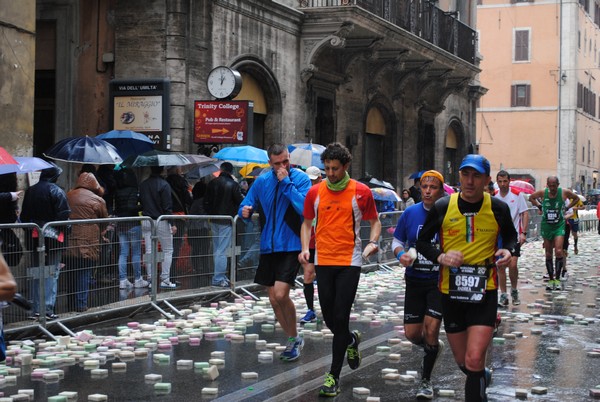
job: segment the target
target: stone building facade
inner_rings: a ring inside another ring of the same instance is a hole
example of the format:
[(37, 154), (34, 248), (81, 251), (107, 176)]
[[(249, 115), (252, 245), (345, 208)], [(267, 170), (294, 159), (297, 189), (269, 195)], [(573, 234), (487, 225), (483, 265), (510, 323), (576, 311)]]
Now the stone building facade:
[(451, 183), (457, 182), (456, 167), (463, 155), (475, 149), (475, 102), (485, 90), (477, 83), (478, 67), (475, 30), (476, 1), (374, 0), (94, 0), (38, 0), (36, 4), (36, 39), (38, 47), (35, 77), (55, 88), (54, 99), (41, 99), (42, 91), (29, 101), (35, 105), (36, 116), (31, 135), (34, 154), (40, 154), (49, 143), (73, 135), (94, 135), (112, 129), (108, 88), (110, 80), (165, 78), (170, 84), (168, 136), (165, 143), (169, 149), (187, 152), (207, 152), (224, 144), (197, 144), (193, 142), (194, 100), (212, 100), (206, 85), (207, 74), (216, 66), (223, 65), (239, 70), (243, 78), (242, 93), (236, 98), (254, 101), (254, 134), (248, 139), (251, 145), (265, 147), (276, 140), (287, 143), (310, 142), (325, 144), (337, 140), (350, 147), (355, 157), (350, 171), (353, 177), (371, 176), (391, 182), (398, 188), (409, 185), (408, 176), (415, 171), (434, 168), (444, 172)]

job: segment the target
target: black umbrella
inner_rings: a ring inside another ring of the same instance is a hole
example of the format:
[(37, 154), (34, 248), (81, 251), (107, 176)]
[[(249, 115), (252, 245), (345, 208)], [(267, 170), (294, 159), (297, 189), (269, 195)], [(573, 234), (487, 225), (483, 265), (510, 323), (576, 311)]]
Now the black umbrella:
[(168, 152), (156, 150), (154, 150), (138, 155), (131, 155), (124, 161), (122, 165), (128, 167), (157, 166), (179, 166), (188, 165), (192, 163), (190, 160), (180, 153)]
[(64, 139), (58, 142), (45, 152), (44, 155), (52, 159), (69, 162), (96, 164), (117, 164), (123, 161), (115, 147), (106, 141), (92, 137), (84, 136), (86, 137), (72, 137)]
[(371, 188), (384, 188), (388, 189), (395, 190), (393, 186), (389, 183), (385, 181), (370, 177), (364, 177), (357, 180), (359, 181)]

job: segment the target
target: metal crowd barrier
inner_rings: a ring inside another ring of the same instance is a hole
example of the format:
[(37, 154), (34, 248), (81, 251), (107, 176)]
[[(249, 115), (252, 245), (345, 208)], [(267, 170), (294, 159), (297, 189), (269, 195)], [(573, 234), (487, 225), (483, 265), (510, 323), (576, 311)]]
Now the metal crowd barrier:
[[(51, 338), (54, 324), (63, 332), (71, 333), (68, 327), (71, 320), (110, 311), (118, 314), (120, 309), (155, 309), (168, 317), (182, 315), (170, 301), (180, 298), (218, 295), (226, 292), (241, 298), (240, 292), (256, 298), (249, 288), (255, 285), (254, 276), (259, 260), (261, 227), (256, 213), (250, 221), (225, 216), (177, 215), (162, 216), (155, 221), (147, 217), (117, 218), (52, 222), (41, 228), (33, 224), (0, 225), (0, 230), (11, 229), (21, 241), (22, 255), (17, 264), (10, 266), (21, 293), (38, 307), (39, 317), (32, 317), (24, 310), (11, 306), (3, 310), (4, 328), (7, 333), (30, 328), (44, 332)], [(394, 230), (402, 211), (379, 213), (382, 226), (378, 254), (364, 262), (363, 270), (385, 270), (398, 263), (391, 247)], [(212, 286), (215, 258), (223, 255), (227, 260), (227, 274), (230, 284), (225, 287)], [(215, 224), (226, 226), (231, 230), (231, 240), (218, 250), (215, 246), (217, 237), (213, 231)], [(530, 219), (528, 241), (538, 238), (541, 219), (535, 207), (529, 210)], [(580, 230), (596, 230), (598, 221), (594, 213), (580, 213)], [(169, 281), (178, 285), (174, 290), (160, 287), (160, 278), (170, 252), (171, 258)], [(151, 280), (151, 287), (136, 287), (136, 259), (140, 259), (141, 280)], [(167, 237), (162, 245), (160, 227), (177, 227), (171, 242)], [(364, 248), (369, 240), (369, 223), (362, 222), (360, 235)], [(120, 287), (119, 257), (125, 269), (124, 273), (131, 286)], [(58, 318), (46, 317), (46, 313), (58, 315)], [(6, 255), (7, 260), (15, 260), (14, 256)], [(55, 291), (56, 299), (52, 304), (51, 297)]]

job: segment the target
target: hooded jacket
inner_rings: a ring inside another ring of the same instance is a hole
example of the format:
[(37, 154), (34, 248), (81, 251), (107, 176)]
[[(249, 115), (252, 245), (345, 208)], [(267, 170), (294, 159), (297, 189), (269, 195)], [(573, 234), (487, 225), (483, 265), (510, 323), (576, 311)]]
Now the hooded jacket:
[(274, 171), (260, 175), (253, 184), (238, 209), (238, 213), (241, 218), (243, 206), (249, 205), (253, 207), (253, 211), (257, 212), (261, 207), (261, 221), (262, 225), (260, 253), (265, 254), (277, 252), (289, 252), (302, 250), (299, 234), (306, 194), (311, 186), (311, 181), (305, 173), (298, 169), (291, 169), (288, 176), (279, 182)]
[[(99, 195), (103, 193), (102, 188), (92, 173), (84, 172), (78, 178), (76, 187), (67, 193), (68, 200), (71, 210), (70, 220), (108, 218), (108, 215), (105, 200)], [(76, 224), (72, 226), (72, 231), (69, 237), (69, 247), (66, 254), (73, 257), (83, 258), (95, 261), (99, 260), (99, 253), (101, 240), (100, 231), (100, 225), (95, 224)]]
[(115, 205), (114, 214), (118, 217), (129, 217), (138, 216), (141, 210), (141, 206), (139, 194), (138, 182), (134, 171), (128, 168), (124, 168), (115, 173), (116, 186), (115, 197)]
[(62, 172), (62, 169), (55, 165), (53, 167), (42, 170), (40, 176), (39, 182), (27, 189), (24, 196), (20, 218), (22, 222), (31, 222), (36, 224), (42, 228), (47, 222), (68, 220), (71, 211), (65, 193), (55, 182)]

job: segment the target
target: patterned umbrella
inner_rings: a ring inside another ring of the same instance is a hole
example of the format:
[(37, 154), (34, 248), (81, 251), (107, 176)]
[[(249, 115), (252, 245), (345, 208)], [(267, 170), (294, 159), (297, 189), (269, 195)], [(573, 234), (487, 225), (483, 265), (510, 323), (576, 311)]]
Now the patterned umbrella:
[(320, 157), (325, 149), (323, 145), (308, 143), (289, 144), (288, 149), (290, 153), (290, 163), (296, 165), (305, 167), (314, 166), (324, 170), (324, 166), (321, 161)]
[(377, 187), (379, 188), (371, 188), (372, 194), (373, 192), (373, 197), (375, 200), (382, 201), (388, 201), (397, 202), (401, 200), (400, 196), (393, 190), (387, 188), (383, 188)]

